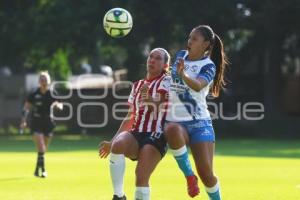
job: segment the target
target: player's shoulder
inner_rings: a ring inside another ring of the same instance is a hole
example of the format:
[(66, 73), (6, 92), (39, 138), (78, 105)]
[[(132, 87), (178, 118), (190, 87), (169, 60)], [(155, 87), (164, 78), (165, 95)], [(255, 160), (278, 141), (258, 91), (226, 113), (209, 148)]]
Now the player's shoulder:
[(28, 93), (27, 97), (27, 101), (32, 102), (37, 98), (40, 96), (39, 89), (40, 88), (33, 88), (35, 89), (31, 89)]
[(53, 88), (49, 88), (47, 91), (47, 96), (54, 97), (54, 96), (58, 96), (59, 94), (57, 90)]
[(201, 71), (205, 70), (209, 70), (216, 71), (216, 67), (214, 63), (211, 59), (207, 57), (201, 64)]
[(214, 62), (209, 58), (211, 57), (204, 57), (206, 58), (202, 60), (204, 66), (205, 65), (210, 65), (215, 66)]
[(214, 63), (209, 57), (204, 57), (206, 58), (202, 58), (202, 59), (190, 62), (190, 65), (196, 66), (201, 68), (199, 69), (206, 68), (216, 68), (215, 64)]
[(140, 84), (145, 80), (143, 79), (139, 79), (141, 80), (137, 80), (133, 82), (133, 86), (135, 86), (135, 87)]
[(31, 89), (29, 92), (29, 95), (33, 95), (33, 96), (40, 93), (40, 92), (39, 88), (33, 88), (35, 89)]
[(162, 82), (166, 82), (171, 81), (171, 76), (168, 74), (164, 74), (162, 77)]
[(144, 82), (144, 79), (139, 79), (141, 80), (137, 80), (132, 83), (132, 89), (137, 89), (142, 82)]

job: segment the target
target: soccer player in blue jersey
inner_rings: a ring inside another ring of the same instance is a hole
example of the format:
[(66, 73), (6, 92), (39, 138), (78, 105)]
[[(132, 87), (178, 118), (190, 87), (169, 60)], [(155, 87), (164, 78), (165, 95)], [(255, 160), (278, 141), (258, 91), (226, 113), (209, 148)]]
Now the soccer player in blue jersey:
[(221, 200), (219, 181), (213, 172), (213, 158), (215, 147), (215, 135), (211, 119), (210, 114), (207, 108), (206, 97), (211, 89), (213, 97), (218, 97), (221, 89), (224, 85), (224, 71), (227, 64), (222, 41), (218, 35), (214, 33), (211, 27), (204, 25), (193, 28), (189, 36), (187, 44), (187, 50), (179, 51), (176, 56), (176, 60), (172, 68), (172, 79), (170, 85), (169, 109), (166, 119), (168, 123), (165, 128), (165, 134), (170, 150), (175, 158), (179, 167), (184, 174), (187, 180), (188, 190), (189, 195), (193, 197), (199, 194), (199, 189), (197, 181), (197, 176), (193, 173), (189, 159), (186, 145), (189, 144), (192, 153), (199, 177), (205, 186), (210, 200)]

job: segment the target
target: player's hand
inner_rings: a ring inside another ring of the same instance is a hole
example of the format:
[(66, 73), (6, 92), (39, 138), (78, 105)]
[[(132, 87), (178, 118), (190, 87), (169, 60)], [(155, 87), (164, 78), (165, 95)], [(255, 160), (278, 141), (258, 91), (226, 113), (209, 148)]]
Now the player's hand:
[(105, 141), (104, 141), (100, 143), (98, 147), (99, 147), (99, 157), (101, 158), (105, 158), (109, 155), (111, 147), (111, 142)]
[(25, 129), (27, 126), (27, 124), (25, 120), (22, 120), (20, 124), (20, 128), (23, 129)]
[(57, 107), (59, 110), (63, 110), (63, 104), (61, 103), (57, 103)]
[(63, 103), (59, 102), (55, 102), (54, 104), (55, 108), (60, 109), (58, 110), (63, 110)]
[(184, 62), (183, 58), (179, 58), (177, 65), (177, 73), (181, 78), (183, 76), (184, 70)]

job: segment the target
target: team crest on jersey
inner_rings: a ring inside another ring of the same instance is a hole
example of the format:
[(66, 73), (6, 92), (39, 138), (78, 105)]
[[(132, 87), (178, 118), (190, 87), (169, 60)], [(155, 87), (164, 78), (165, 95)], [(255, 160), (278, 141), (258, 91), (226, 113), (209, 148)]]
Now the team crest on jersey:
[(189, 69), (189, 65), (187, 64), (184, 65), (184, 70), (188, 70)]
[(180, 83), (180, 78), (176, 77), (174, 80), (175, 83), (178, 84)]
[(191, 68), (191, 72), (195, 73), (197, 70), (198, 66), (197, 65), (193, 65)]
[(36, 94), (35, 97), (36, 98), (41, 98), (41, 95), (40, 94)]

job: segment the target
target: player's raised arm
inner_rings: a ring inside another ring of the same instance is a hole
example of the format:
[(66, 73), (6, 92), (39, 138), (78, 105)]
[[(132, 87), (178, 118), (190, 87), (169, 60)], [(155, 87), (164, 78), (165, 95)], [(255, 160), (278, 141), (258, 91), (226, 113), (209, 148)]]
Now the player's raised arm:
[(188, 86), (192, 89), (198, 92), (207, 86), (209, 83), (208, 81), (200, 77), (196, 79), (193, 79), (188, 76), (184, 71), (184, 61), (181, 57), (177, 65), (177, 72), (179, 75)]

